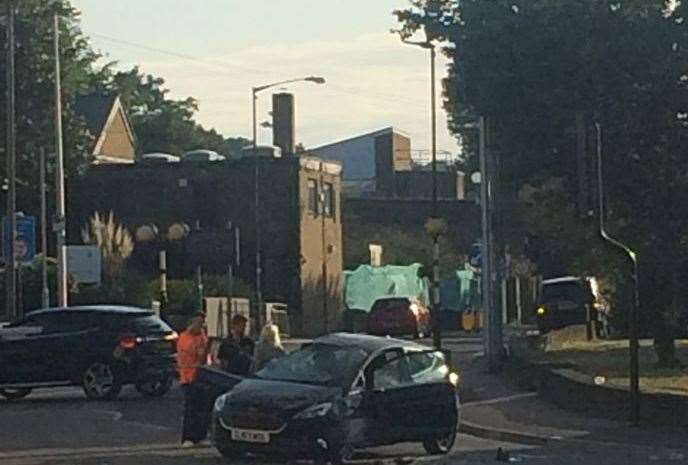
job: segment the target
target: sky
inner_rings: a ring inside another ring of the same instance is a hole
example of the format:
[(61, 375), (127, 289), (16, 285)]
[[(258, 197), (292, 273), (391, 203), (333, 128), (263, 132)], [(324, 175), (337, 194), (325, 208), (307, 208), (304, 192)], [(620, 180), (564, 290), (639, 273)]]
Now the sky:
[[(81, 13), (82, 29), (108, 61), (117, 61), (122, 69), (138, 65), (145, 72), (164, 78), (173, 98), (195, 97), (200, 105), (197, 121), (228, 136), (249, 136), (251, 131), (251, 87), (288, 79), (313, 75), (325, 77), (326, 85), (300, 83), (277, 89), (294, 92), (296, 101), (296, 140), (310, 148), (393, 125), (411, 136), (413, 150), (427, 150), (430, 146), (430, 102), (429, 53), (421, 48), (404, 45), (390, 30), (398, 25), (391, 11), (408, 5), (408, 0), (122, 0), (111, 2), (99, 0), (71, 0)], [(456, 153), (459, 147), (446, 128), (446, 117), (438, 97), (438, 149)], [(264, 92), (258, 102), (259, 123), (269, 120), (270, 95)], [(446, 60), (440, 56), (437, 65), (438, 93), (441, 79), (446, 73)], [(258, 143), (271, 143), (270, 129), (260, 129)]]

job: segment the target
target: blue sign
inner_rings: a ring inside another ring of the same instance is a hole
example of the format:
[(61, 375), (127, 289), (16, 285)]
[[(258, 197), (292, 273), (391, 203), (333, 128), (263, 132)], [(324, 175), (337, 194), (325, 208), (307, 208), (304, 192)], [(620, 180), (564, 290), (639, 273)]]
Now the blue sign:
[[(14, 250), (15, 256), (18, 261), (25, 262), (32, 261), (36, 254), (36, 219), (32, 216), (23, 216), (17, 215), (16, 220), (16, 238), (14, 246)], [(11, 248), (11, 237), (10, 224), (7, 217), (3, 217), (2, 224), (2, 234), (3, 256), (6, 260), (9, 255)]]

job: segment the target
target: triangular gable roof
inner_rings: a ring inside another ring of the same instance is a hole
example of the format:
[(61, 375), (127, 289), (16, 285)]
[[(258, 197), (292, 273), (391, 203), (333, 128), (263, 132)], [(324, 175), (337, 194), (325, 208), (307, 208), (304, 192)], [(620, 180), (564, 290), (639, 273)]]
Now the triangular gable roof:
[(106, 130), (118, 113), (121, 113), (127, 133), (131, 141), (135, 146), (135, 137), (126, 113), (118, 95), (114, 94), (94, 93), (90, 94), (77, 96), (74, 102), (74, 109), (76, 113), (84, 118), (87, 127), (92, 136), (96, 139), (95, 145), (92, 151), (94, 153), (98, 153), (105, 139)]

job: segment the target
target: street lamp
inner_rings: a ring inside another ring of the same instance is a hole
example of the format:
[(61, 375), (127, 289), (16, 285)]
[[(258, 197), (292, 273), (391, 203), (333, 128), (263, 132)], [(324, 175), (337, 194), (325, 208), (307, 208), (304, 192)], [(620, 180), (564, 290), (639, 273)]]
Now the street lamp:
[[(436, 82), (435, 72), (436, 50), (435, 46), (428, 37), (425, 41), (410, 41), (402, 36), (402, 42), (409, 45), (417, 46), (430, 51), (431, 104), (431, 139), (432, 143), (431, 150), (432, 159), (431, 163), (432, 169), (432, 218), (437, 218), (438, 214), (437, 207), (437, 161), (436, 138)], [(433, 235), (433, 301), (432, 310), (433, 344), (437, 349), (441, 349), (441, 325), (439, 320), (440, 302), (439, 275), (439, 235)]]
[(255, 209), (254, 214), (256, 247), (255, 252), (256, 267), (255, 274), (257, 317), (257, 325), (262, 328), (262, 291), (261, 240), (260, 223), (259, 204), (260, 200), (259, 179), (259, 166), (257, 146), (257, 95), (262, 91), (282, 85), (299, 82), (309, 82), (317, 84), (323, 84), (326, 82), (325, 78), (317, 76), (308, 76), (308, 77), (292, 79), (277, 82), (252, 88), (252, 148), (254, 160), (254, 201)]
[(602, 158), (602, 129), (600, 124), (596, 122), (597, 146), (599, 218), (600, 235), (606, 241), (626, 253), (633, 265), (633, 278), (634, 296), (629, 317), (629, 328), (630, 384), (631, 422), (634, 426), (638, 426), (640, 409), (639, 374), (639, 348), (638, 325), (638, 312), (640, 307), (639, 296), (639, 285), (637, 253), (628, 246), (608, 234), (604, 226), (604, 192)]

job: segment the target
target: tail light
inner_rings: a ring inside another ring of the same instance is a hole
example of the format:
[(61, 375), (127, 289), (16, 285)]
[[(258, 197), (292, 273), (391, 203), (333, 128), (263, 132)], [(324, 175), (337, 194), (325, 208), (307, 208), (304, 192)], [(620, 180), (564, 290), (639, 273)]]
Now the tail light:
[(142, 342), (141, 338), (134, 335), (128, 334), (120, 335), (118, 347), (125, 350), (130, 350), (135, 348)]

